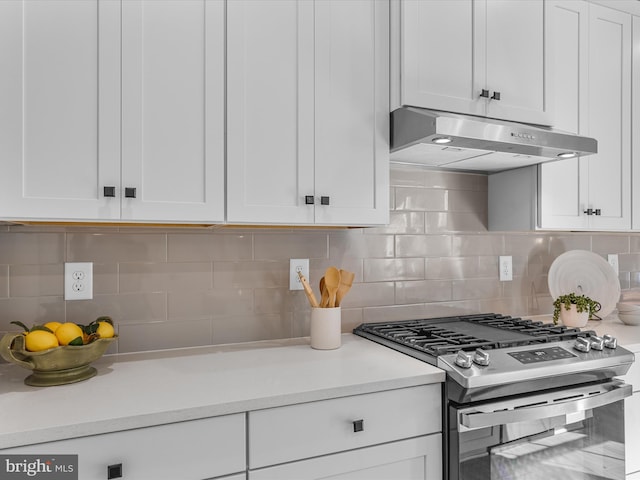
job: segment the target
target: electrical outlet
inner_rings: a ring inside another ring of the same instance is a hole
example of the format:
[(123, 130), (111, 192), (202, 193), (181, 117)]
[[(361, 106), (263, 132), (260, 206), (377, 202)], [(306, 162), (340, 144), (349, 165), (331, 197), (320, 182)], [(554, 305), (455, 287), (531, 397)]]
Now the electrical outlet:
[(499, 256), (499, 276), (500, 281), (513, 281), (512, 262), (512, 256)]
[(612, 267), (614, 270), (616, 275), (619, 275), (619, 270), (618, 255), (616, 254), (608, 254), (608, 262)]
[(93, 299), (93, 264), (89, 262), (70, 263), (65, 263), (65, 300), (72, 300)]
[(298, 272), (301, 272), (310, 283), (309, 274), (309, 259), (290, 259), (290, 290), (303, 290), (303, 286), (298, 275)]

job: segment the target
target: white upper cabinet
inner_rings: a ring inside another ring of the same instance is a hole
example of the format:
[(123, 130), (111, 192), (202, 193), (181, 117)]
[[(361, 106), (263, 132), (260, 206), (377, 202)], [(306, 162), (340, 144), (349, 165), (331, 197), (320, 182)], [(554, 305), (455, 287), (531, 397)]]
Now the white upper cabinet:
[[(191, 222), (223, 221), (224, 215), (224, 3), (219, 0), (127, 0), (122, 3), (122, 185), (122, 218), (128, 220)], [(127, 196), (127, 189), (135, 189), (135, 199)]]
[(49, 0), (45, 1), (7, 0), (0, 2), (0, 64), (3, 72), (0, 76), (0, 212), (0, 218), (39, 218), (118, 219), (120, 215), (119, 203), (104, 197), (101, 186), (106, 179), (113, 185), (119, 186), (120, 105), (119, 82), (119, 5), (115, 2)]
[(555, 116), (558, 129), (596, 138), (598, 142), (598, 153), (587, 157), (544, 164), (539, 167), (540, 211), (540, 228), (607, 230), (626, 230), (631, 226), (631, 16), (625, 13), (580, 1), (557, 1), (548, 3), (551, 10), (551, 30), (557, 41), (554, 48), (555, 62)]
[(400, 31), (394, 35), (399, 40), (394, 48), (394, 107), (408, 105), (538, 124), (551, 124), (550, 85), (547, 80), (551, 67), (545, 49), (544, 27), (545, 19), (545, 5), (543, 0), (521, 0), (516, 2), (507, 0), (405, 0), (397, 4), (399, 19), (393, 23)]
[(388, 154), (388, 2), (371, 0), (291, 1), (235, 0), (227, 3), (227, 221), (231, 223), (353, 225), (384, 224), (388, 222)]
[(0, 217), (10, 219), (189, 222), (223, 221), (224, 196), (224, 2), (197, 0), (174, 1), (156, 0), (133, 0), (39, 1), (9, 0), (0, 2), (0, 61), (8, 74), (0, 76), (0, 156), (3, 164), (0, 179)]
[[(632, 80), (632, 124), (636, 125), (640, 124), (640, 17), (634, 16), (633, 21)], [(640, 188), (640, 128), (633, 128), (632, 133), (632, 185), (636, 189)], [(640, 230), (640, 193), (636, 190), (632, 195), (633, 200), (632, 211), (632, 228), (635, 230)]]
[[(589, 66), (588, 50), (589, 11), (587, 2), (579, 0), (574, 1), (559, 0), (546, 2), (549, 13), (548, 31), (555, 39), (553, 50), (555, 96), (553, 100), (555, 125), (559, 129), (575, 134), (588, 136), (589, 123), (588, 106), (588, 84)], [(582, 229), (588, 226), (589, 217), (582, 213), (587, 201), (586, 159), (573, 158), (539, 165), (540, 199), (540, 227), (545, 228), (553, 228)]]

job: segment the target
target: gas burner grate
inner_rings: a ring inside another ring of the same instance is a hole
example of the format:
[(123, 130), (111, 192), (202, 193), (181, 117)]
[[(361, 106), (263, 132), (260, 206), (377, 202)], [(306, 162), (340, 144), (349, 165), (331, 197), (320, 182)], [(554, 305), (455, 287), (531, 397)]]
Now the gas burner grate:
[[(479, 348), (486, 350), (544, 343), (575, 339), (579, 336), (590, 336), (596, 333), (589, 331), (583, 332), (578, 329), (519, 318), (514, 318), (498, 314), (484, 314), (378, 323), (365, 323), (355, 328), (354, 333), (362, 336), (378, 338), (435, 356), (454, 353), (460, 350), (472, 351)], [(465, 322), (460, 324), (455, 322)]]

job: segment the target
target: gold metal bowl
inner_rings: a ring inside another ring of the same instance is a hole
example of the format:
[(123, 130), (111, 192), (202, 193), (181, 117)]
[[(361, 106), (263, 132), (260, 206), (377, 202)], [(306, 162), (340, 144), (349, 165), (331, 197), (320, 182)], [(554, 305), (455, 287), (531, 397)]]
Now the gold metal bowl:
[(23, 334), (7, 333), (0, 340), (0, 356), (7, 361), (33, 371), (25, 380), (25, 384), (33, 386), (52, 386), (73, 383), (88, 379), (96, 375), (98, 371), (89, 364), (101, 357), (110, 345), (118, 337), (97, 339), (87, 345), (77, 346), (61, 346), (42, 351), (34, 352), (27, 351), (25, 347), (25, 339)]

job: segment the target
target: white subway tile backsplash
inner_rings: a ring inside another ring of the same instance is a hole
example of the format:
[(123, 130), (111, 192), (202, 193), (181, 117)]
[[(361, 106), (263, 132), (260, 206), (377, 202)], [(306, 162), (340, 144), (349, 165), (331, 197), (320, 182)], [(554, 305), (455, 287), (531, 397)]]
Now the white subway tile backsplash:
[(183, 233), (174, 233), (167, 235), (167, 262), (188, 262), (226, 260), (251, 260), (253, 249), (253, 236), (249, 234), (217, 233), (197, 233), (193, 234)]
[(401, 280), (411, 280), (424, 279), (424, 259), (420, 258), (409, 258), (405, 259), (365, 259), (364, 264), (364, 282), (394, 281)]
[[(343, 229), (195, 228), (62, 226), (5, 226), (0, 229), (0, 332), (19, 329), (8, 322), (17, 319), (29, 325), (55, 320), (87, 323), (101, 315), (112, 315), (121, 336), (110, 351), (124, 352), (308, 336), (310, 308), (303, 291), (288, 291), (289, 258), (310, 258), (310, 284), (319, 298), (318, 282), (327, 267), (332, 265), (355, 272), (357, 279), (342, 305), (342, 331), (349, 332), (360, 323), (443, 316), (493, 311), (513, 315), (536, 315), (553, 311), (547, 276), (550, 265), (563, 252), (574, 249), (590, 250), (604, 256), (608, 253), (618, 253), (622, 290), (640, 288), (640, 235), (635, 233), (545, 232), (487, 232), (487, 175), (395, 166), (391, 169), (390, 224), (384, 227)], [(94, 299), (65, 303), (62, 288), (63, 264), (67, 261), (94, 261)], [(498, 282), (498, 259), (500, 255), (512, 255), (514, 279), (510, 282)]]
[(64, 293), (64, 279), (63, 281), (64, 267), (62, 264), (45, 264), (41, 265), (15, 265), (10, 267), (9, 272), (9, 292), (12, 297), (62, 296)]
[(452, 300), (452, 282), (447, 280), (421, 280), (417, 281), (408, 281), (396, 282), (396, 298), (395, 303), (400, 304), (431, 303), (429, 302), (447, 302)]
[(396, 235), (396, 257), (445, 257), (452, 255), (452, 237), (448, 235)]
[(452, 237), (452, 255), (457, 256), (466, 256), (475, 255), (473, 256), (490, 255), (499, 256), (507, 253), (504, 246), (504, 239), (503, 235), (466, 235), (463, 234)]
[(5, 298), (9, 296), (9, 265), (0, 265), (0, 298)]
[(448, 210), (448, 202), (449, 192), (445, 190), (403, 187), (395, 187), (395, 211), (436, 211), (436, 212)]
[(3, 232), (0, 235), (0, 264), (7, 264), (11, 265), (22, 264), (59, 264), (65, 262), (65, 234), (61, 233), (25, 233)]

